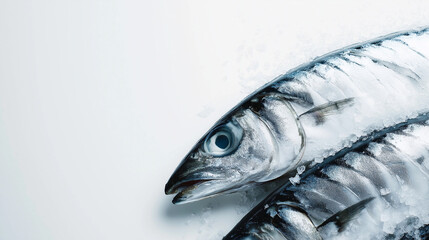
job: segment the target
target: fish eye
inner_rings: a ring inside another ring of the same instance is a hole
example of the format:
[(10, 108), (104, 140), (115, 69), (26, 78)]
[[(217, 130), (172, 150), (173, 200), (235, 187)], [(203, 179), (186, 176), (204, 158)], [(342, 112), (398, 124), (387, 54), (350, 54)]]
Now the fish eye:
[(216, 146), (217, 146), (222, 149), (226, 149), (229, 146), (230, 142), (229, 137), (223, 134), (219, 134), (216, 138), (215, 142)]
[(210, 154), (214, 156), (223, 156), (229, 154), (237, 148), (242, 137), (243, 132), (241, 128), (236, 124), (231, 122), (220, 126), (216, 128), (211, 132), (207, 136), (204, 143), (204, 148), (205, 152)]

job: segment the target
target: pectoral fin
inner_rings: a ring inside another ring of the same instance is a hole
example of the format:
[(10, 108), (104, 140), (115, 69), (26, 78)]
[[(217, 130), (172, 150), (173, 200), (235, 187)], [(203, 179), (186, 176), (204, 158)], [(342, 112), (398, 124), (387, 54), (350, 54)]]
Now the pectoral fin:
[(330, 217), (317, 227), (318, 229), (332, 222), (333, 223), (338, 227), (338, 232), (342, 232), (351, 220), (353, 220), (366, 206), (369, 203), (374, 199), (374, 197), (370, 197), (370, 198), (365, 199), (343, 210), (338, 212), (332, 216)]
[(342, 111), (345, 107), (353, 105), (354, 101), (354, 98), (347, 98), (341, 100), (329, 102), (312, 108), (309, 110), (301, 114), (298, 118), (300, 118), (304, 116), (310, 116), (314, 117), (317, 125), (318, 125), (324, 122), (327, 115), (329, 115), (334, 114)]

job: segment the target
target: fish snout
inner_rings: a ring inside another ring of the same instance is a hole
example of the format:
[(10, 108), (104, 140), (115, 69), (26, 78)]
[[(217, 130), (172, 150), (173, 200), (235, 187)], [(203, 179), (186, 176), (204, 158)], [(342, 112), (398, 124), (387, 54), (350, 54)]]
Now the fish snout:
[(204, 167), (196, 161), (189, 159), (187, 159), (176, 169), (168, 181), (165, 186), (165, 194), (169, 195), (170, 194), (175, 194), (183, 190), (207, 181), (219, 179), (218, 173), (215, 169), (208, 167)]
[(216, 194), (220, 191), (224, 191), (227, 186), (231, 183), (231, 179), (232, 174), (228, 174), (228, 170), (221, 166), (217, 166), (203, 159), (199, 159), (185, 158), (172, 175), (165, 186), (165, 195), (176, 194), (173, 200), (173, 203), (180, 204), (198, 200), (209, 197)]
[(192, 184), (192, 181), (198, 180), (199, 178), (198, 173), (191, 174), (193, 173), (190, 172), (195, 172), (191, 169), (196, 169), (198, 166), (197, 162), (193, 159), (186, 156), (175, 170), (169, 179), (165, 186), (165, 193), (166, 195), (173, 194), (177, 193), (180, 189), (180, 185), (182, 185), (187, 182)]

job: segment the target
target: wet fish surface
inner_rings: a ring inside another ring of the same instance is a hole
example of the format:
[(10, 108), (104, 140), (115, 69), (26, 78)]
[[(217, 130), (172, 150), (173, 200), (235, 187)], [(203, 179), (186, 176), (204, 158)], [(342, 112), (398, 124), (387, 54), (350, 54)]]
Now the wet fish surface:
[(290, 71), (267, 84), (249, 96), (218, 121), (197, 143), (179, 165), (165, 186), (165, 194), (176, 194), (172, 203), (186, 203), (220, 194), (229, 193), (242, 190), (254, 185), (272, 181), (291, 173), (299, 167), (313, 165), (334, 154), (345, 147), (350, 146), (360, 138), (373, 132), (416, 117), (429, 111), (429, 28), (422, 29), (394, 34), (336, 51)]
[(428, 114), (423, 114), (418, 117), (385, 129), (373, 132), (368, 136), (363, 137), (351, 146), (343, 149), (306, 172), (302, 176), (299, 183), (294, 184), (290, 182), (275, 191), (244, 217), (223, 240), (254, 239), (264, 240), (275, 239), (429, 239), (429, 129)]

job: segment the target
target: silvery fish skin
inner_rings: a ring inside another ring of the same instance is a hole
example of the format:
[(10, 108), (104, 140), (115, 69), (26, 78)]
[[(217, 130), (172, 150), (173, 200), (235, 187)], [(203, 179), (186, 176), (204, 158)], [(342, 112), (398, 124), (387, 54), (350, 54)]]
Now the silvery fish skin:
[(429, 103), (429, 27), (418, 30), (394, 34), (368, 42), (346, 48), (321, 57), (310, 63), (299, 67), (277, 78), (249, 96), (218, 121), (197, 143), (179, 165), (165, 186), (165, 194), (177, 194), (172, 203), (185, 203), (220, 194), (238, 191), (252, 185), (274, 180), (291, 172), (301, 165), (318, 162), (354, 142), (359, 138), (375, 130), (390, 126), (428, 111)]
[(429, 238), (429, 210), (428, 206), (429, 198), (429, 130), (428, 113), (406, 122), (373, 133), (366, 137), (362, 138), (350, 147), (341, 150), (333, 156), (326, 158), (324, 162), (315, 166), (303, 174), (299, 184), (294, 185), (290, 182), (278, 189), (247, 214), (223, 240), (236, 240), (313, 239), (398, 239), (408, 234), (409, 239)]

